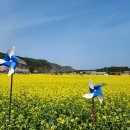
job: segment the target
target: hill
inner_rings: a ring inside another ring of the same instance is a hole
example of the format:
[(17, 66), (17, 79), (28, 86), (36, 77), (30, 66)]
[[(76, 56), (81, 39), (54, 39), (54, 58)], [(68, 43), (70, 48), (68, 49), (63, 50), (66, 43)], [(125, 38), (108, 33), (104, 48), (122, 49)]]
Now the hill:
[[(24, 60), (27, 64), (27, 66), (23, 65), (18, 65), (19, 72), (21, 70), (19, 69), (24, 69), (29, 70), (30, 73), (69, 73), (75, 70), (70, 66), (61, 66), (57, 64), (48, 62), (47, 60), (39, 59), (30, 58), (26, 57), (22, 57), (18, 56), (20, 58)], [(5, 54), (0, 52), (0, 59), (3, 59)]]

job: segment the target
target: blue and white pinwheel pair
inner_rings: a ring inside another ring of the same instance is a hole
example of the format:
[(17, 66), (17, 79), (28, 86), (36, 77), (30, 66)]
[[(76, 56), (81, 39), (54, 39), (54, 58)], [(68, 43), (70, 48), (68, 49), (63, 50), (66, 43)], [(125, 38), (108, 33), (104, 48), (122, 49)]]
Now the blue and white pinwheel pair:
[(3, 65), (9, 68), (8, 76), (12, 75), (15, 71), (16, 67), (18, 63), (23, 64), (27, 65), (26, 64), (23, 60), (22, 60), (14, 55), (15, 49), (15, 47), (12, 47), (12, 48), (8, 50), (8, 51), (5, 55), (4, 59), (0, 59), (0, 65)]
[(91, 79), (89, 83), (90, 93), (86, 94), (82, 97), (87, 98), (89, 99), (94, 98), (98, 96), (98, 98), (100, 102), (101, 104), (103, 100), (103, 95), (101, 89), (101, 87), (105, 85), (106, 84), (101, 83), (103, 84), (99, 84), (93, 85), (92, 81)]

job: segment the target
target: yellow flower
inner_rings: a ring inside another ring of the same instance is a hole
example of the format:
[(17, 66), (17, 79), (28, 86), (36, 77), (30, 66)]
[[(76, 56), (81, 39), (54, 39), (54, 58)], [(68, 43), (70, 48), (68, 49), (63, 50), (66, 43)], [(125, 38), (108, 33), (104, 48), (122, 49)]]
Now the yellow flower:
[(19, 119), (23, 119), (24, 117), (21, 113), (19, 116)]
[(123, 115), (124, 117), (127, 116), (125, 113)]
[(119, 116), (116, 116), (117, 121), (119, 118)]
[(64, 104), (60, 104), (60, 106), (64, 107)]
[(79, 120), (78, 116), (77, 118), (76, 116), (75, 120)]
[[(57, 122), (62, 125), (66, 125), (70, 129), (83, 129), (83, 126), (88, 126), (86, 125), (92, 126), (92, 123), (88, 123), (83, 121), (78, 122), (79, 119), (77, 114), (81, 115), (84, 113), (86, 117), (90, 114), (91, 108), (91, 100), (85, 100), (81, 97), (87, 92), (89, 92), (89, 88), (87, 82), (91, 77), (95, 84), (105, 82), (108, 86), (101, 88), (104, 95), (104, 102), (101, 106), (97, 97), (94, 98), (96, 111), (95, 112), (95, 117), (100, 124), (104, 124), (107, 119), (120, 123), (124, 120), (121, 116), (121, 113), (123, 113), (122, 116), (125, 117), (125, 122), (124, 125), (128, 125), (130, 122), (128, 118), (130, 104), (129, 99), (130, 94), (129, 94), (128, 90), (130, 90), (130, 76), (107, 76), (83, 75), (82, 77), (78, 75), (56, 75), (42, 74), (34, 75), (36, 74), (30, 75), (20, 75), (14, 74), (15, 78), (13, 85), (13, 95), (11, 117), (18, 128), (21, 125), (16, 123), (20, 121), (28, 124), (29, 120), (31, 126), (35, 121), (40, 120), (40, 126), (44, 129), (56, 129), (55, 125)], [(8, 108), (9, 98), (8, 98), (10, 91), (9, 87), (10, 81), (7, 75), (2, 74), (0, 78), (0, 107), (2, 108), (0, 112), (0, 119), (5, 121), (4, 126), (0, 122), (0, 126), (4, 127), (8, 122)], [(47, 118), (47, 122), (40, 118)], [(19, 117), (14, 119), (17, 115)], [(74, 123), (74, 128), (72, 127)], [(11, 129), (11, 126), (8, 128)], [(19, 113), (20, 111), (20, 115), (18, 115)], [(7, 129), (3, 128), (1, 129)], [(71, 107), (71, 112), (70, 110)]]
[(92, 123), (89, 123), (89, 126), (92, 126)]
[(0, 105), (2, 105), (3, 101), (1, 99), (0, 101)]
[(57, 127), (53, 125), (54, 126), (51, 126), (50, 130), (53, 130)]
[(7, 124), (9, 121), (7, 118), (6, 120)]
[(45, 124), (45, 120), (41, 120), (41, 125)]
[(59, 122), (62, 124), (66, 123), (65, 122), (65, 120), (63, 119)]
[(101, 117), (104, 119), (107, 119), (107, 117), (105, 116)]
[(73, 122), (76, 120), (72, 119), (69, 121)]
[(100, 117), (98, 117), (98, 120), (100, 120)]

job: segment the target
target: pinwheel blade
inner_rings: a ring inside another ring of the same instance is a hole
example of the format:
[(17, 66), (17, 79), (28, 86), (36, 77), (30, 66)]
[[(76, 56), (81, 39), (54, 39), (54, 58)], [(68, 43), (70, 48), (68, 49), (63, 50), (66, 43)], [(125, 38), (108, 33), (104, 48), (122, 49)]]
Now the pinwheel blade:
[(102, 84), (98, 84), (94, 85), (94, 89), (97, 90), (105, 85), (104, 83), (100, 83)]
[(93, 93), (94, 91), (94, 86), (91, 79), (90, 79), (89, 83), (89, 87), (90, 93)]
[(94, 89), (94, 86), (91, 79), (90, 79), (89, 83), (89, 87), (92, 89)]
[(0, 64), (2, 64), (6, 62), (5, 60), (1, 59), (0, 60)]
[(87, 98), (92, 98), (94, 94), (92, 93), (88, 93), (90, 94), (86, 94), (82, 97)]
[(10, 67), (9, 69), (8, 76), (11, 76), (14, 72), (15, 71), (13, 67)]
[(16, 61), (19, 63), (25, 65), (27, 65), (25, 61), (20, 59), (21, 60)]
[(15, 62), (22, 64), (27, 65), (25, 61), (14, 55), (11, 57), (11, 59), (14, 63)]
[(100, 88), (96, 90), (95, 89), (94, 87), (94, 97), (97, 97), (98, 95), (102, 95), (102, 92)]
[(15, 71), (17, 64), (15, 62), (11, 62), (10, 68), (9, 69), (8, 76), (12, 75)]
[(11, 58), (14, 54), (15, 51), (15, 47), (12, 47), (12, 48), (8, 50), (8, 56)]
[(98, 95), (98, 98), (101, 104), (102, 104), (103, 99), (103, 95)]

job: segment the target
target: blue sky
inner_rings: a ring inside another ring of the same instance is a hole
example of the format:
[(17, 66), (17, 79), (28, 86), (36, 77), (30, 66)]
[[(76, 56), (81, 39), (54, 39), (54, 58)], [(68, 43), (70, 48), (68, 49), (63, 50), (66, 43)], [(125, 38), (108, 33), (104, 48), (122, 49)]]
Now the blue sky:
[(44, 59), (46, 59), (50, 62), (56, 63), (62, 65), (69, 65), (76, 69), (92, 69), (99, 68), (107, 66), (130, 66), (129, 54), (130, 48), (130, 0), (0, 0), (0, 52), (6, 52), (10, 47), (15, 46), (16, 48), (16, 55)]

